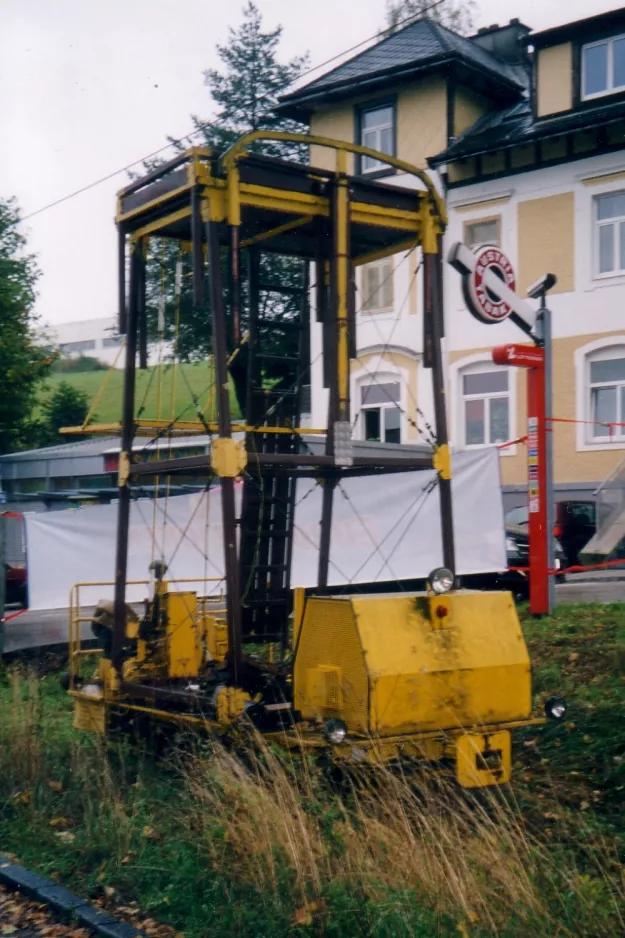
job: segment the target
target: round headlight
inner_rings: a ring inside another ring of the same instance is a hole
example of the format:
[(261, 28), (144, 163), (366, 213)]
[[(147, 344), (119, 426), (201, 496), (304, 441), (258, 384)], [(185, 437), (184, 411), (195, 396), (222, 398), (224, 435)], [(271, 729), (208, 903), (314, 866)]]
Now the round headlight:
[(334, 745), (339, 745), (345, 740), (347, 733), (347, 726), (342, 720), (335, 718), (331, 718), (325, 722), (323, 733), (326, 739)]
[(565, 717), (567, 708), (566, 703), (562, 697), (558, 696), (550, 696), (545, 703), (545, 713), (548, 718), (555, 720), (560, 720)]
[(443, 594), (448, 592), (453, 589), (455, 577), (452, 571), (444, 567), (440, 567), (432, 571), (428, 578), (429, 585), (434, 592), (438, 594)]

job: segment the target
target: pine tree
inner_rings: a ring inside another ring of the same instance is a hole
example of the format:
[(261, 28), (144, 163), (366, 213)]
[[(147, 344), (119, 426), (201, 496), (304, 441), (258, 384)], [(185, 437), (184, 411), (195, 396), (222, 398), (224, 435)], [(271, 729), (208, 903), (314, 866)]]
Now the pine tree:
[[(258, 129), (306, 132), (307, 128), (274, 113), (279, 98), (300, 74), (306, 65), (306, 57), (297, 57), (284, 64), (278, 58), (282, 26), (263, 32), (261, 12), (251, 0), (244, 6), (242, 24), (229, 30), (228, 44), (216, 47), (224, 69), (208, 69), (203, 76), (217, 109), (211, 121), (192, 116), (195, 131), (192, 140), (222, 152), (245, 133)], [(147, 304), (149, 333), (153, 341), (158, 338), (159, 308), (165, 311), (164, 341), (175, 347), (176, 357), (182, 360), (204, 360), (211, 352), (210, 308), (208, 298), (201, 309), (194, 308), (191, 285), (191, 257), (170, 242), (152, 239), (147, 270)], [(304, 269), (301, 262), (265, 255), (262, 262), (264, 279), (292, 286), (303, 284)], [(252, 148), (273, 157), (306, 159), (306, 148), (270, 141), (261, 141)], [(262, 314), (267, 318), (290, 314), (289, 303), (274, 296)], [(275, 347), (271, 349), (272, 354), (292, 355), (294, 351), (277, 333)], [(242, 323), (245, 327), (246, 311), (245, 270), (246, 258), (242, 253)], [(175, 293), (175, 271), (178, 263), (182, 268), (182, 287), (179, 298)], [(223, 282), (227, 283), (225, 263)]]
[[(278, 49), (282, 31), (282, 25), (263, 33), (261, 13), (253, 1), (249, 0), (243, 11), (243, 21), (238, 28), (229, 28), (229, 44), (217, 47), (218, 54), (225, 67), (225, 71), (210, 69), (204, 72), (204, 81), (218, 110), (212, 121), (203, 121), (196, 116), (192, 118), (196, 130), (201, 132), (207, 145), (223, 151), (243, 134), (260, 129), (296, 132), (306, 129), (300, 125), (275, 113), (279, 98), (298, 77), (306, 66), (307, 56), (296, 57), (284, 65), (278, 61)], [(285, 146), (274, 142), (266, 142), (256, 146), (265, 153), (275, 156), (285, 156)]]

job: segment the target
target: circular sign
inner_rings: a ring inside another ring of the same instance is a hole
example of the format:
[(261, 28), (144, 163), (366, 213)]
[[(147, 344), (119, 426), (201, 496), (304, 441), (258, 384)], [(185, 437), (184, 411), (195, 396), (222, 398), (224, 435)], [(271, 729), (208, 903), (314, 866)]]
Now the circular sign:
[(496, 246), (484, 246), (477, 249), (474, 253), (474, 266), (463, 276), (463, 285), (465, 300), (470, 312), (483, 323), (490, 324), (502, 322), (511, 314), (512, 309), (509, 304), (501, 300), (494, 290), (486, 285), (485, 280), (488, 271), (503, 281), (510, 290), (515, 291), (516, 284), (514, 270), (509, 260)]

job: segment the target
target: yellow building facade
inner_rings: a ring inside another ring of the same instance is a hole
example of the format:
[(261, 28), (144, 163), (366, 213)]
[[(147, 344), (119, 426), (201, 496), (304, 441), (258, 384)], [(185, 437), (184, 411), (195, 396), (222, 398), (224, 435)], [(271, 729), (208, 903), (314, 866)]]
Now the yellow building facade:
[[(449, 216), (446, 244), (462, 241), (471, 247), (495, 243), (512, 261), (519, 293), (548, 271), (558, 276), (549, 298), (553, 324), (553, 444), (556, 497), (587, 498), (625, 457), (625, 41), (625, 8), (537, 33), (515, 19), (465, 39), (428, 20), (418, 20), (284, 99), (282, 110), (309, 124), (312, 133), (358, 142), (428, 168), (447, 201)], [(429, 439), (432, 410), (429, 372), (424, 368), (420, 257), (414, 253), (365, 266), (357, 272), (357, 357), (352, 363), (352, 396), (356, 433), (362, 438), (405, 443)], [(511, 322), (491, 326), (475, 321), (466, 309), (458, 274), (447, 265), (444, 280), (448, 415), (455, 449), (500, 445), (502, 480), (509, 505), (523, 502), (526, 483), (526, 450), (520, 439), (526, 434), (526, 377), (522, 370), (492, 365), (493, 346), (527, 340)], [(312, 326), (312, 424), (325, 421), (326, 400), (319, 366), (320, 340)], [(418, 181), (365, 158), (354, 159), (349, 171), (400, 186), (419, 185)], [(311, 163), (326, 168), (330, 152), (312, 147)]]

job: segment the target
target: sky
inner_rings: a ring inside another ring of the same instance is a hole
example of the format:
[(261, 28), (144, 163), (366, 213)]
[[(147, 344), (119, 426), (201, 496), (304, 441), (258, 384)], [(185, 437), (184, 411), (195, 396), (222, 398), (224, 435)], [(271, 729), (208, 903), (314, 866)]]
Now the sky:
[[(202, 76), (205, 69), (220, 66), (215, 46), (227, 42), (228, 27), (240, 23), (243, 0), (0, 0), (0, 197), (16, 196), (24, 219), (22, 227), (42, 272), (36, 309), (43, 322), (50, 324), (115, 315), (116, 311), (116, 269), (115, 194), (128, 181), (126, 171), (43, 212), (39, 209), (162, 148), (168, 136), (181, 137), (192, 130), (191, 114), (210, 119), (214, 109)], [(384, 23), (385, 0), (257, 0), (266, 29), (282, 24), (281, 56), (284, 60), (307, 52), (313, 66), (374, 35)], [(477, 0), (475, 28), (519, 18), (535, 30), (620, 7), (616, 0)], [(310, 81), (327, 69), (311, 74)]]

